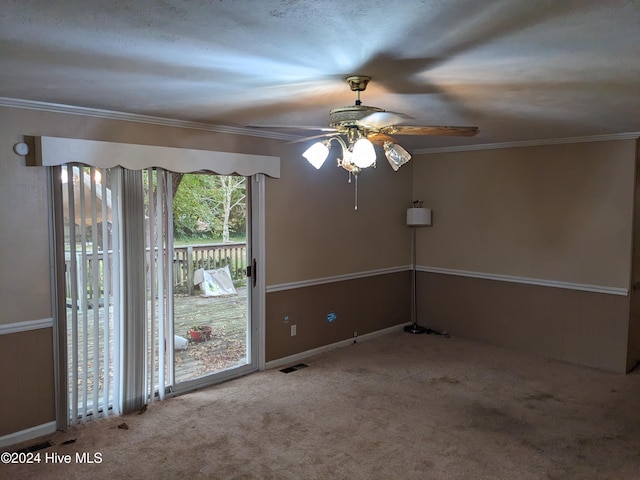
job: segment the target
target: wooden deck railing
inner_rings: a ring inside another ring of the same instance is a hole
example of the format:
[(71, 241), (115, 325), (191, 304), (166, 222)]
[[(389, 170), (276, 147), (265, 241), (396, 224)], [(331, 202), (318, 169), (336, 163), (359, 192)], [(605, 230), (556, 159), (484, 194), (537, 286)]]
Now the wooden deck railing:
[[(194, 273), (198, 268), (209, 269), (221, 268), (228, 265), (233, 280), (242, 280), (246, 278), (247, 256), (246, 243), (226, 243), (224, 244), (208, 244), (174, 247), (173, 268), (174, 292), (188, 293), (192, 296), (195, 291), (193, 281)], [(82, 267), (86, 269), (87, 278), (91, 278), (96, 258), (97, 259), (100, 278), (102, 278), (105, 253), (109, 262), (109, 266), (112, 267), (112, 252), (99, 251), (95, 254), (89, 253), (86, 257), (86, 266), (81, 260), (81, 255), (77, 254), (77, 285), (81, 285)], [(65, 261), (67, 298), (71, 298), (71, 280), (70, 255), (67, 251)], [(92, 300), (94, 292), (86, 292), (87, 298)], [(78, 292), (79, 300), (85, 297)], [(99, 292), (101, 297), (103, 292)]]
[(220, 268), (228, 265), (233, 280), (243, 280), (246, 276), (247, 259), (246, 243), (227, 243), (225, 244), (201, 245), (192, 245), (180, 247), (174, 247), (174, 288), (186, 288), (191, 296), (194, 292), (193, 277), (195, 270), (202, 268), (206, 270)]

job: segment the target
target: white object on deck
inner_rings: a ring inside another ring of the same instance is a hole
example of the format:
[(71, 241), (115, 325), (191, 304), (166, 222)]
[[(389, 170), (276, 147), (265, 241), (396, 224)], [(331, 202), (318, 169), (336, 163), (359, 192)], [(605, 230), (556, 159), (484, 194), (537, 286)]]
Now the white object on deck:
[(185, 338), (178, 335), (174, 335), (174, 349), (177, 350), (186, 350), (188, 347), (188, 339)]
[(198, 269), (194, 272), (194, 284), (200, 285), (201, 291), (201, 295), (207, 297), (227, 295), (237, 295), (237, 292), (233, 284), (233, 282), (228, 265), (222, 268), (210, 270)]

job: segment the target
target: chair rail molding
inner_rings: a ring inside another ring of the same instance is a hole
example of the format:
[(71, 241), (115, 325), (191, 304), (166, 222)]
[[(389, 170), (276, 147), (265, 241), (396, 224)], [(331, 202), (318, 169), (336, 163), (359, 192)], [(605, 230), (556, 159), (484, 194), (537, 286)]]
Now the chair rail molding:
[(446, 268), (423, 266), (417, 266), (416, 270), (422, 272), (451, 275), (513, 283), (559, 288), (605, 294), (628, 296), (629, 292), (627, 288), (604, 286), (543, 279), (532, 278), (480, 272), (460, 270)]
[(44, 318), (46, 319), (41, 319), (21, 322), (17, 322), (5, 324), (0, 324), (0, 335), (8, 334), (25, 332), (39, 329), (48, 328), (53, 328), (54, 322), (53, 318)]

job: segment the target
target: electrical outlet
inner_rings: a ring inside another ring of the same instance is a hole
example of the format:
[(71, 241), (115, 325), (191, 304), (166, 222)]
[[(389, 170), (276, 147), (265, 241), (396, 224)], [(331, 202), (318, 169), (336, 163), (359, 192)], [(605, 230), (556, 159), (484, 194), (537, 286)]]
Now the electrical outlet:
[(355, 332), (354, 330), (353, 335), (354, 338), (358, 336), (358, 332), (356, 330)]
[(291, 325), (291, 336), (296, 336), (297, 332), (297, 325)]

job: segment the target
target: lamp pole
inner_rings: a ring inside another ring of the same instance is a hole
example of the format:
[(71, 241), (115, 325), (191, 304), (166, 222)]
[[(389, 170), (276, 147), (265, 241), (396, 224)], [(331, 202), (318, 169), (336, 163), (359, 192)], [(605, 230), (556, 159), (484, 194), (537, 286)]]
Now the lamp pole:
[(422, 208), (422, 201), (413, 201), (413, 207), (407, 210), (407, 225), (412, 227), (412, 274), (411, 297), (411, 324), (405, 327), (403, 331), (414, 334), (421, 334), (426, 333), (427, 329), (417, 324), (417, 293), (416, 254), (417, 249), (416, 232), (416, 227), (421, 226), (431, 226), (431, 210), (426, 208)]

